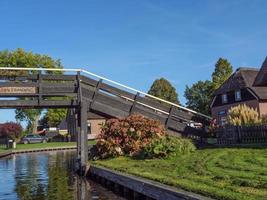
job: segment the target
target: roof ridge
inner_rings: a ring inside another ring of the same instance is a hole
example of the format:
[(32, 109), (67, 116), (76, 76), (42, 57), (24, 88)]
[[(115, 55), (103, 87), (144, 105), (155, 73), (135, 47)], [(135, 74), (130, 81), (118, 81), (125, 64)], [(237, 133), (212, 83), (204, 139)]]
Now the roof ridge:
[(259, 71), (260, 69), (259, 68), (251, 67), (240, 67), (236, 69), (236, 71), (247, 70)]

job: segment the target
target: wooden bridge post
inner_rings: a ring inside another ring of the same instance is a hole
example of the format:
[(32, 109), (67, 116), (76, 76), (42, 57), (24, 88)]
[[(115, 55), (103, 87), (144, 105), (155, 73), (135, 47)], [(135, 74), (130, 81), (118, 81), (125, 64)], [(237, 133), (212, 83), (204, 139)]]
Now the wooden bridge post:
[(42, 71), (39, 71), (38, 74), (38, 95), (39, 93), (38, 98), (38, 102), (40, 106), (42, 102), (42, 92), (43, 94), (42, 88), (43, 90), (42, 81)]
[(133, 114), (136, 104), (136, 102), (138, 98), (140, 95), (140, 94), (138, 91), (134, 98), (134, 100), (129, 112), (129, 115)]
[(170, 106), (172, 107), (170, 108), (168, 117), (165, 123), (165, 126), (168, 131), (170, 121), (172, 116), (174, 112), (174, 106)]
[(86, 175), (87, 170), (88, 154), (88, 136), (87, 132), (88, 128), (87, 121), (87, 112), (89, 105), (89, 104), (82, 96), (82, 91), (80, 81), (81, 81), (80, 76), (80, 72), (78, 72), (77, 75), (78, 96), (79, 107), (78, 108), (78, 135), (77, 140), (78, 166), (79, 164), (78, 168), (79, 174), (83, 176)]
[(78, 159), (78, 170), (79, 174), (83, 176), (86, 175), (88, 159), (88, 138), (87, 129), (88, 131), (87, 122), (87, 115), (88, 103), (86, 102), (81, 102), (81, 104), (78, 111), (78, 134), (77, 141)]
[(81, 134), (80, 132), (81, 138), (81, 162), (83, 169), (87, 166), (88, 158), (88, 130), (87, 117), (88, 103), (86, 102), (82, 102), (81, 105), (81, 130), (80, 128)]

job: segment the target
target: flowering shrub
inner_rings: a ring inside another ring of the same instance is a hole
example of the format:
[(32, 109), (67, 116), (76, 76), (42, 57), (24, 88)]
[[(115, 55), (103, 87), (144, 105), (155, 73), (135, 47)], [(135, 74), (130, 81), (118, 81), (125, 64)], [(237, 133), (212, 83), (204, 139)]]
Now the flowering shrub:
[(104, 158), (113, 157), (121, 155), (128, 155), (132, 156), (136, 154), (142, 150), (146, 145), (150, 144), (153, 140), (162, 138), (166, 133), (164, 126), (160, 122), (156, 120), (149, 119), (141, 115), (132, 115), (126, 118), (118, 119), (113, 119), (107, 120), (105, 124), (102, 125), (102, 130), (96, 145), (94, 149), (95, 154), (100, 158)]
[(188, 139), (180, 138), (179, 137), (167, 136), (166, 131), (162, 124), (158, 121), (149, 119), (141, 115), (133, 115), (126, 118), (120, 119), (109, 119), (106, 123), (102, 125), (102, 131), (97, 142), (95, 146), (91, 149), (90, 154), (91, 159), (100, 159), (125, 155), (141, 159), (148, 158), (158, 158), (165, 157), (171, 155), (176, 155), (182, 153), (186, 153), (194, 151), (195, 147), (192, 142)]
[(139, 153), (136, 158), (160, 158), (174, 155), (185, 154), (195, 151), (196, 147), (194, 145), (191, 141), (191, 140), (179, 137), (170, 136), (166, 136), (156, 140), (154, 140), (149, 144), (144, 147)]
[(0, 124), (0, 135), (2, 136), (9, 137), (15, 140), (19, 139), (22, 133), (22, 126), (20, 124), (13, 122), (7, 122), (3, 124)]

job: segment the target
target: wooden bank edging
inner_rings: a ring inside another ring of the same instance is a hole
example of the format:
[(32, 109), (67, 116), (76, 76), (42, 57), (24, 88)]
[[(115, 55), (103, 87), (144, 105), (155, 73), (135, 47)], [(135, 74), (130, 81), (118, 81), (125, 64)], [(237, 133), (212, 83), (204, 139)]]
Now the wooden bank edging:
[(73, 150), (78, 148), (75, 146), (69, 146), (67, 147), (53, 147), (39, 148), (27, 149), (15, 150), (11, 150), (7, 152), (0, 153), (0, 158), (8, 156), (13, 154), (28, 153), (35, 152), (50, 151), (67, 150)]
[[(158, 200), (186, 200), (184, 199), (191, 200), (212, 200), (212, 198), (207, 197), (180, 189), (159, 183), (158, 182), (126, 174), (99, 166), (91, 165), (88, 172), (88, 176), (94, 179), (100, 178), (118, 185), (127, 189), (129, 189), (139, 193), (147, 197)], [(101, 182), (104, 180), (100, 180)]]

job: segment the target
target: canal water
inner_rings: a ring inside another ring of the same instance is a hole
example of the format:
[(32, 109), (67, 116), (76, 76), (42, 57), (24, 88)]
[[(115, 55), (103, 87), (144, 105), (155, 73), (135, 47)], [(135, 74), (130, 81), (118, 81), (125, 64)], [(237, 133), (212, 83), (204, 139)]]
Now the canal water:
[(59, 152), (31, 153), (14, 155), (0, 159), (0, 200), (61, 200), (88, 200), (92, 199), (96, 200), (99, 199), (103, 200), (114, 199), (121, 200), (122, 198), (116, 196), (112, 193), (106, 190), (99, 185), (85, 179), (79, 177), (74, 173), (76, 152), (70, 151), (61, 151)]

